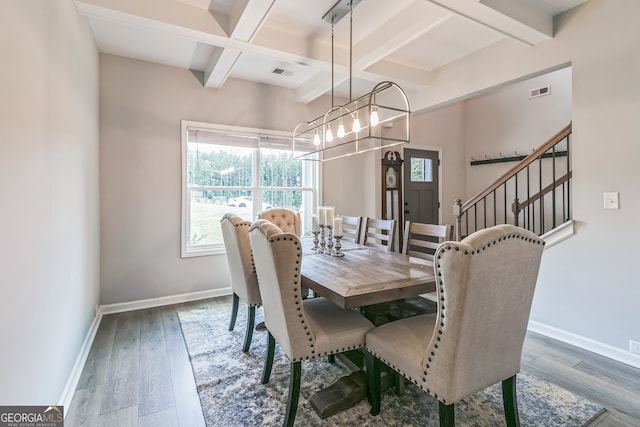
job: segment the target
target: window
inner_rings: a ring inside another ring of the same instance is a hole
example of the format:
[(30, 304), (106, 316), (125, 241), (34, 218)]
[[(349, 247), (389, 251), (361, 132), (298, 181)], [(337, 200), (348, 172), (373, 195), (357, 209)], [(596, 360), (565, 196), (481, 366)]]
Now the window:
[(317, 182), (317, 163), (295, 160), (291, 147), (291, 135), (282, 132), (182, 121), (182, 222), (181, 235), (182, 257), (198, 256), (225, 253), (220, 222), (225, 212), (233, 212), (252, 222), (259, 211), (273, 207), (283, 207), (300, 211), (303, 231), (310, 226), (310, 218), (315, 206)]
[(410, 178), (412, 182), (433, 182), (432, 171), (432, 159), (426, 158), (411, 157), (411, 171)]

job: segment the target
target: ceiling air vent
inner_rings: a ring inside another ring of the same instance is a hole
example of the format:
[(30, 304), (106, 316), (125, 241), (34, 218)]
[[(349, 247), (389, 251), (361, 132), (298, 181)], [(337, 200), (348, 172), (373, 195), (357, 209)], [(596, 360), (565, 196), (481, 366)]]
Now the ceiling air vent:
[(277, 75), (284, 76), (292, 76), (293, 74), (293, 72), (281, 68), (277, 68), (277, 67), (272, 70), (272, 73)]
[(531, 99), (550, 94), (550, 85), (547, 85), (542, 87), (534, 89), (531, 89), (529, 93), (529, 98)]

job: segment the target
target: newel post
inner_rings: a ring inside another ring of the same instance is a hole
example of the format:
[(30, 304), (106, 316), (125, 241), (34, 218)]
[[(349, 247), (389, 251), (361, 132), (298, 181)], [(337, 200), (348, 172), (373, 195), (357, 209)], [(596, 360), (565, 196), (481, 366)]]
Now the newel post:
[(515, 226), (519, 226), (519, 219), (520, 205), (519, 200), (516, 196), (512, 204), (512, 211), (514, 215), (514, 224)]
[(453, 215), (455, 219), (455, 240), (457, 241), (461, 241), (461, 210), (462, 206), (461, 199), (455, 199), (453, 206)]

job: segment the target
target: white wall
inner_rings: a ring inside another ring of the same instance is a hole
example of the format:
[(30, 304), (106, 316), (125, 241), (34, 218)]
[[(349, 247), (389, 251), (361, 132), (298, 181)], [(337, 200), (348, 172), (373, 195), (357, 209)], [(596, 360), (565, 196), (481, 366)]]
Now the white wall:
[(0, 56), (2, 60), (2, 77), (0, 81), (0, 291), (0, 405), (41, 405), (58, 404), (94, 315), (94, 307), (99, 301), (98, 72), (98, 55), (87, 22), (78, 16), (71, 1), (23, 1), (13, 0), (0, 3)]
[(320, 115), (331, 104), (326, 98), (309, 105), (296, 104), (294, 91), (229, 78), (221, 90), (207, 89), (187, 70), (109, 55), (100, 55), (100, 126), (101, 226), (101, 304), (108, 304), (175, 295), (190, 292), (230, 287), (226, 258), (222, 255), (180, 259), (181, 184), (180, 120), (189, 120), (239, 126), (290, 131), (300, 122)]
[[(640, 311), (638, 307), (640, 288), (634, 267), (637, 250), (634, 243), (638, 228), (637, 213), (640, 209), (637, 160), (640, 156), (640, 122), (638, 118), (640, 111), (640, 26), (636, 25), (640, 12), (640, 3), (636, 0), (592, 0), (556, 18), (555, 38), (531, 48), (512, 41), (499, 42), (467, 58), (447, 66), (435, 76), (430, 88), (411, 100), (415, 109), (429, 108), (463, 98), (571, 64), (572, 76), (571, 98), (573, 129), (573, 216), (577, 223), (577, 234), (568, 240), (545, 251), (532, 313), (532, 320), (572, 335), (585, 338), (597, 346), (601, 344), (623, 353), (627, 352), (629, 339), (640, 340)], [(620, 210), (603, 210), (603, 191), (620, 191)], [(497, 117), (494, 121), (487, 121), (486, 127), (498, 126), (501, 118)]]

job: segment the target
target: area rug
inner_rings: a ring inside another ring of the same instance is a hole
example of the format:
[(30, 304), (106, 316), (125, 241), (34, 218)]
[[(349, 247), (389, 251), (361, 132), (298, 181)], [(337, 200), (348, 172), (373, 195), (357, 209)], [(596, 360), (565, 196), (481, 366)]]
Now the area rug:
[[(241, 352), (244, 335), (246, 308), (241, 304), (235, 330), (227, 331), (231, 308), (230, 299), (218, 299), (214, 303), (178, 313), (184, 337), (188, 350), (207, 426), (278, 426), (283, 424), (289, 380), (289, 361), (277, 347), (270, 382), (265, 385), (260, 384), (266, 344), (266, 332), (255, 331), (249, 353)], [(438, 426), (438, 402), (411, 384), (407, 384), (404, 395), (398, 396), (392, 391), (383, 392), (380, 415), (374, 417), (368, 414), (370, 407), (366, 399), (350, 409), (322, 420), (315, 412), (309, 402), (310, 396), (351, 372), (347, 367), (338, 361), (330, 365), (325, 358), (302, 362), (302, 378), (300, 396), (295, 424), (301, 426)], [(559, 427), (584, 426), (603, 412), (603, 408), (563, 389), (526, 373), (520, 373), (517, 378), (518, 407), (522, 426)], [(505, 425), (501, 389), (498, 384), (455, 404), (456, 426), (491, 427)]]

